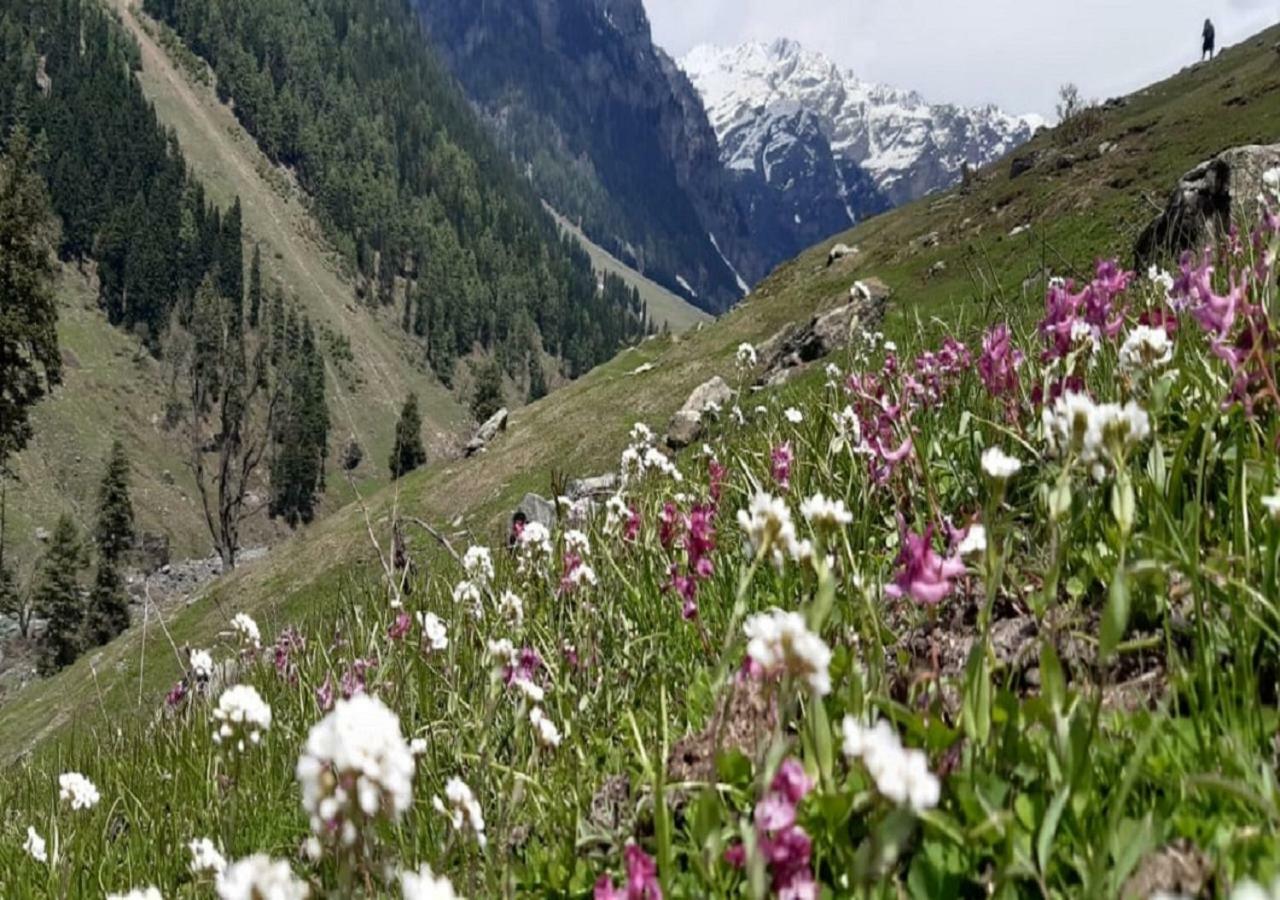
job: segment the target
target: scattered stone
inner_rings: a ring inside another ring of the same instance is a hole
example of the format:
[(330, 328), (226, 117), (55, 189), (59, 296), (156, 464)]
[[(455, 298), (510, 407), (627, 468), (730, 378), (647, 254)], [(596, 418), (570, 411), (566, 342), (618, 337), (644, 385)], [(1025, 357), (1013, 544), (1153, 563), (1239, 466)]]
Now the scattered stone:
[(47, 528), (41, 527), (37, 527), (34, 531), (34, 536), (37, 542), (46, 543), (51, 539), (51, 533)]
[(945, 260), (937, 260), (929, 269), (928, 273), (930, 278), (939, 276), (947, 270), (947, 264)]
[(854, 255), (858, 253), (858, 249), (843, 243), (836, 243), (829, 251), (828, 255), (827, 266), (830, 266), (844, 257)]
[(633, 376), (638, 376), (644, 374), (657, 368), (656, 364), (652, 362), (647, 362), (632, 370), (628, 375)]
[(1116, 149), (1117, 145), (1114, 141), (1104, 141), (1099, 145), (1098, 150), (1099, 155), (1105, 156), (1112, 152)]
[(939, 232), (933, 231), (922, 236), (915, 241), (916, 246), (920, 249), (927, 249), (935, 247), (939, 245), (941, 241)]
[(1102, 109), (1109, 111), (1126, 107), (1131, 103), (1127, 97), (1114, 97), (1106, 100), (1102, 105)]
[(161, 474), (161, 479), (165, 484), (170, 485), (175, 484), (175, 478), (173, 474), (170, 470), (166, 469)]
[(1014, 238), (1030, 230), (1030, 225), (1024, 224), (1020, 224), (1012, 229), (1009, 233), (1009, 237)]
[(1263, 174), (1280, 165), (1280, 144), (1242, 146), (1230, 149), (1198, 165), (1183, 176), (1167, 202), (1165, 210), (1151, 222), (1138, 238), (1135, 247), (1135, 259), (1139, 268), (1144, 268), (1157, 257), (1165, 253), (1175, 256), (1186, 250), (1198, 251), (1227, 233), (1233, 223), (1242, 224), (1247, 234), (1260, 212), (1258, 198), (1264, 191)]
[(1185, 839), (1180, 839), (1144, 857), (1122, 888), (1120, 896), (1126, 900), (1142, 900), (1159, 895), (1166, 896), (1200, 897), (1212, 885), (1213, 863), (1204, 852)]
[(602, 475), (570, 481), (566, 487), (566, 493), (570, 499), (575, 500), (590, 498), (607, 498), (617, 492), (619, 479), (616, 473), (607, 473)]
[(470, 457), (484, 450), (498, 435), (506, 430), (509, 414), (507, 408), (502, 408), (481, 425), (465, 448), (465, 456)]
[(733, 392), (720, 376), (715, 376), (695, 389), (681, 408), (672, 418), (669, 424), (666, 439), (667, 446), (674, 450), (678, 450), (690, 445), (700, 437), (703, 431), (703, 420), (707, 414), (717, 412), (732, 400)]

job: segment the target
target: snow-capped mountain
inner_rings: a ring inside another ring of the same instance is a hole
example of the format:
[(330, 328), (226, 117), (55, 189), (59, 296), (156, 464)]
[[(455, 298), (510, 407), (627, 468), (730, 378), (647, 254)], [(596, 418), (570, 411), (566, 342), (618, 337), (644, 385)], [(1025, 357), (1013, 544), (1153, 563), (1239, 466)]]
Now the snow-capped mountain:
[[(963, 165), (980, 166), (999, 158), (1029, 139), (1042, 120), (1034, 116), (1014, 117), (993, 106), (973, 108), (928, 103), (916, 93), (865, 82), (819, 53), (808, 51), (792, 40), (779, 40), (772, 43), (753, 42), (734, 47), (699, 46), (679, 61), (701, 96), (721, 145), (721, 158), (729, 170), (760, 178), (776, 193), (800, 189), (801, 193), (837, 194), (846, 208), (846, 224), (882, 204), (897, 205), (955, 184), (960, 179)], [(831, 183), (821, 150), (811, 150), (815, 168), (806, 185), (792, 172), (779, 184), (777, 160), (796, 151), (797, 145), (812, 148), (814, 123), (828, 146), (840, 177)], [(867, 184), (873, 185), (881, 196), (866, 197)], [(787, 122), (797, 122), (801, 130), (789, 131)]]

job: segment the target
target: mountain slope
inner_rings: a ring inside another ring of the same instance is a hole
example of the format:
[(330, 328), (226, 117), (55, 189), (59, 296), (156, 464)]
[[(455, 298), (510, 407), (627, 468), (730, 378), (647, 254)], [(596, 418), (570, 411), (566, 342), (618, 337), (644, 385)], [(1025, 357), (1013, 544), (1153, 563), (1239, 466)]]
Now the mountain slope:
[[(740, 280), (753, 281), (765, 274), (766, 264), (747, 239), (748, 223), (741, 217), (719, 165), (717, 145), (696, 92), (673, 62), (652, 43), (648, 20), (640, 0), (568, 0), (558, 3), (529, 0), (465, 3), (454, 0), (415, 0), (434, 42), (451, 69), (507, 147), (525, 164), (535, 187), (551, 205), (578, 222), (591, 239), (654, 280), (711, 312), (724, 310), (741, 296)], [(714, 235), (732, 267), (721, 256), (708, 236)]]
[[(655, 339), (626, 352), (568, 387), (514, 414), (509, 431), (487, 454), (464, 462), (438, 464), (367, 500), (366, 510), (356, 505), (338, 512), (264, 561), (216, 585), (203, 600), (164, 615), (173, 640), (206, 646), (240, 608), (279, 628), (307, 616), (323, 619), (351, 603), (349, 588), (355, 573), (375, 571), (367, 523), (386, 547), (388, 521), (393, 509), (500, 546), (508, 513), (526, 490), (548, 491), (553, 474), (588, 475), (614, 468), (633, 421), (661, 426), (695, 386), (716, 373), (732, 379), (734, 350), (741, 341), (764, 342), (786, 325), (846, 298), (852, 279), (879, 276), (898, 292), (883, 329), (893, 339), (914, 333), (918, 322), (971, 339), (993, 318), (1033, 321), (1042, 311), (1044, 266), (1061, 275), (1085, 274), (1102, 253), (1128, 258), (1137, 232), (1185, 170), (1228, 146), (1270, 140), (1280, 133), (1280, 78), (1272, 49), (1280, 30), (1273, 28), (1218, 58), (1138, 93), (1116, 108), (1101, 112), (1099, 129), (1071, 146), (1055, 131), (1037, 136), (1025, 150), (1046, 160), (1014, 180), (1006, 160), (977, 172), (970, 190), (944, 193), (891, 211), (837, 237), (863, 250), (854, 261), (826, 266), (827, 241), (780, 268), (743, 305), (705, 328), (676, 339)], [(152, 707), (179, 672), (164, 635), (135, 630), (97, 655), (22, 693), (0, 709), (0, 755), (10, 757), (54, 735), (87, 740), (101, 725), (114, 729), (112, 717), (135, 705), (140, 682)], [(437, 552), (433, 542), (419, 538), (410, 549), (421, 562)], [(91, 662), (97, 667), (101, 697), (95, 692)], [(698, 466), (694, 452), (679, 464)], [(139, 671), (143, 647), (149, 662)], [(936, 232), (937, 242), (919, 240)]]
[[(818, 53), (809, 52), (792, 40), (779, 40), (772, 43), (751, 42), (735, 47), (699, 46), (679, 61), (702, 97), (719, 140), (724, 164), (741, 179), (757, 181), (756, 192), (775, 191), (780, 202), (801, 206), (841, 198), (844, 208), (817, 213), (828, 234), (885, 208), (902, 204), (957, 183), (964, 164), (980, 168), (1029, 139), (1040, 121), (1037, 117), (1014, 118), (992, 107), (974, 109), (928, 104), (915, 93), (863, 82)], [(794, 146), (811, 148), (809, 165), (774, 175), (773, 164), (780, 154), (794, 154)]]

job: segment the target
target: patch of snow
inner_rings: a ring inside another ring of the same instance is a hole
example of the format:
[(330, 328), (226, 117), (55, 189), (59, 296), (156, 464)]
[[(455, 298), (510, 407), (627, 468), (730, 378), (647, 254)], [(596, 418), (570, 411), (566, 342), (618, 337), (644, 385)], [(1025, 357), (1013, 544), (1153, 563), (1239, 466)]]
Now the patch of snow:
[(708, 232), (708, 236), (713, 247), (722, 260), (734, 276), (738, 287), (744, 297), (750, 294), (750, 289), (748, 285), (734, 266), (722, 251), (714, 234)]
[(698, 294), (689, 283), (682, 275), (676, 274), (676, 280), (681, 287), (693, 298), (697, 298)]

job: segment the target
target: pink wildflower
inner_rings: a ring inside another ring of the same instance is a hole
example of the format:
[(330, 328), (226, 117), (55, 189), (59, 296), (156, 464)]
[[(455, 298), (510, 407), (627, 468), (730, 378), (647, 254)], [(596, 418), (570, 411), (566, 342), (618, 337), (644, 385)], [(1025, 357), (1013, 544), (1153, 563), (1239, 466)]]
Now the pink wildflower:
[(316, 696), (319, 707), (322, 712), (327, 712), (332, 709), (334, 702), (334, 690), (331, 676), (327, 674), (321, 686), (316, 689)]
[(771, 471), (772, 477), (782, 491), (787, 491), (790, 486), (791, 471), (794, 460), (794, 456), (790, 442), (785, 442), (771, 450)]
[(624, 859), (627, 875), (625, 890), (615, 888), (611, 877), (606, 873), (601, 875), (595, 884), (593, 896), (595, 900), (662, 900), (663, 896), (654, 860), (635, 844), (631, 842), (624, 851)]
[(390, 640), (397, 641), (403, 638), (410, 631), (412, 624), (412, 620), (407, 612), (401, 611), (388, 629), (388, 636)]
[[(810, 900), (817, 897), (817, 890), (811, 867), (812, 843), (804, 829), (796, 824), (796, 808), (813, 785), (798, 760), (789, 758), (783, 761), (766, 794), (757, 805), (754, 815), (759, 850), (769, 868), (772, 886), (778, 897), (794, 900)], [(746, 867), (745, 850), (741, 844), (736, 844), (724, 851), (725, 862), (738, 868)]]
[(964, 564), (955, 557), (943, 558), (933, 550), (931, 542), (933, 527), (929, 526), (921, 536), (904, 530), (902, 539), (903, 545), (897, 561), (900, 569), (892, 584), (886, 586), (885, 593), (896, 600), (909, 595), (918, 602), (934, 606), (947, 596), (953, 588), (953, 580), (964, 574), (965, 570)]
[(178, 706), (185, 700), (188, 694), (188, 687), (186, 679), (177, 681), (167, 694), (165, 701), (167, 706), (171, 708)]
[(636, 506), (632, 504), (628, 506), (629, 514), (627, 521), (624, 527), (623, 536), (624, 542), (633, 543), (637, 540), (642, 524), (641, 516)]
[(727, 469), (716, 458), (712, 457), (708, 460), (709, 480), (709, 494), (714, 505), (718, 505), (722, 498), (724, 482), (727, 478)]
[(992, 396), (1001, 398), (1016, 394), (1019, 387), (1018, 369), (1024, 363), (1024, 354), (1012, 345), (1012, 337), (1008, 326), (1002, 323), (987, 332), (983, 339), (983, 350), (978, 362), (978, 371), (985, 387)]

